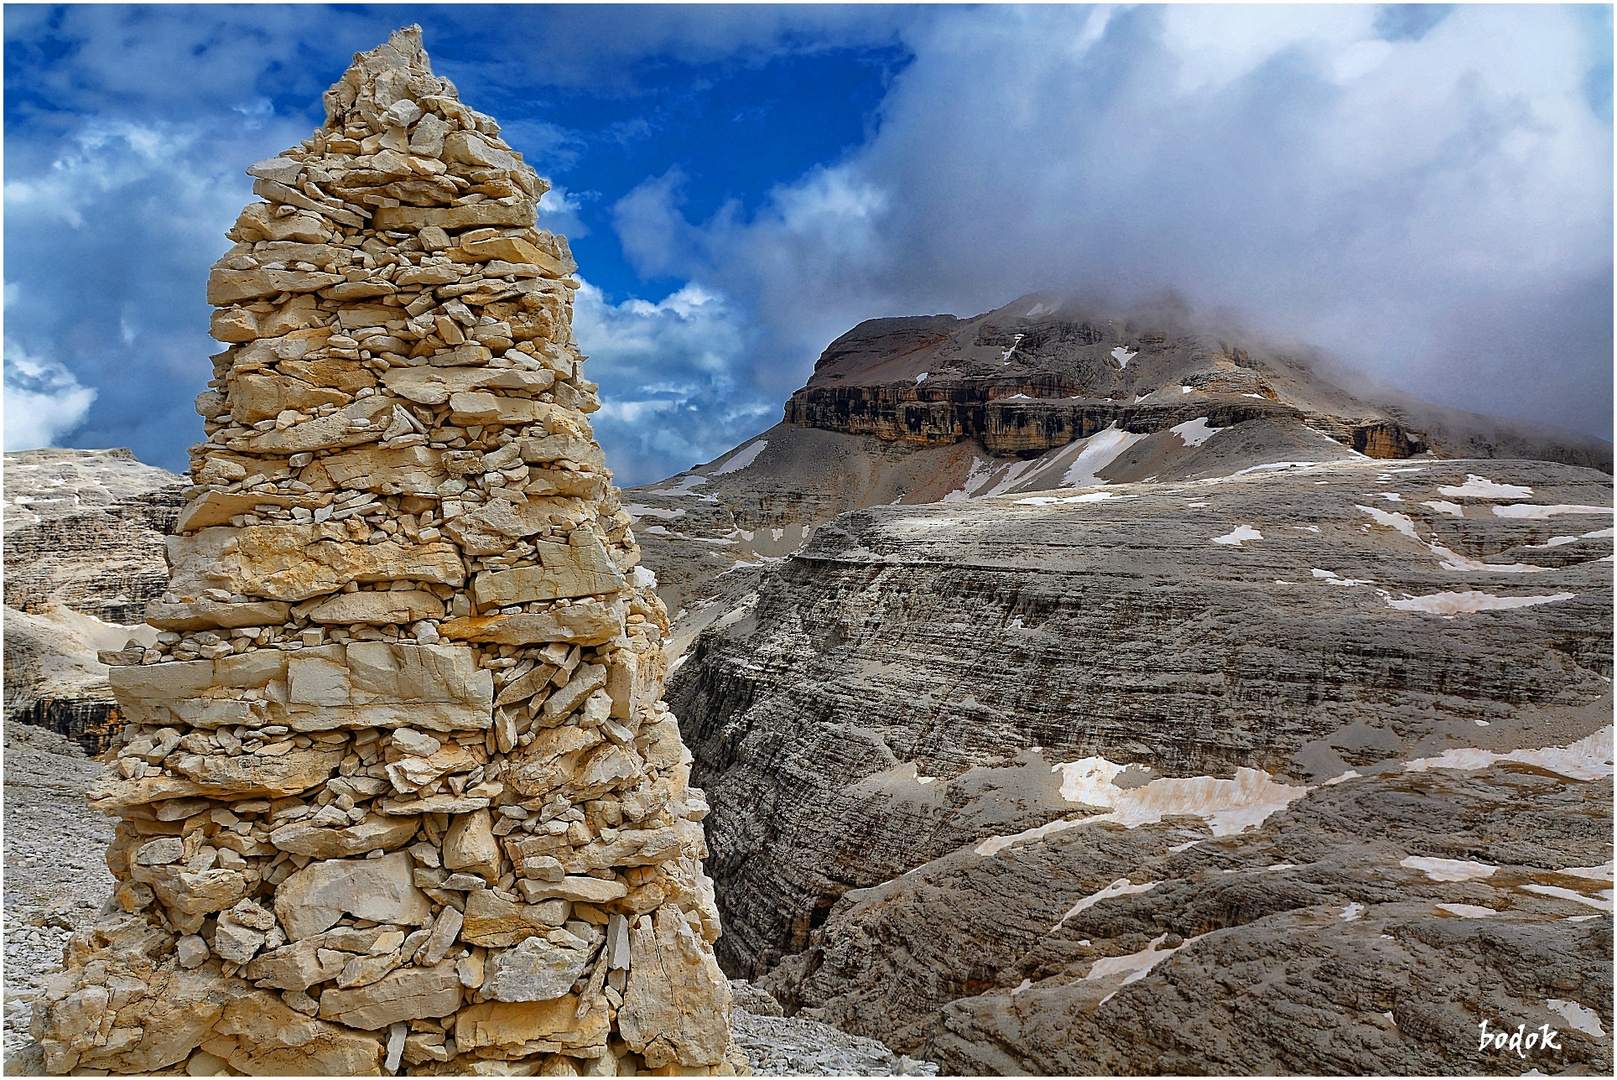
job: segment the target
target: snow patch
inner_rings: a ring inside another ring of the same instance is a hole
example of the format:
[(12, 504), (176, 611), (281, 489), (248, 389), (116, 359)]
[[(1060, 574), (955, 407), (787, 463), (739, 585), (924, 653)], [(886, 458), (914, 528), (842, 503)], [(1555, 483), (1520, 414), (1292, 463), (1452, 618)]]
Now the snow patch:
[(1569, 535), (1563, 536), (1558, 535), (1550, 538), (1543, 544), (1524, 545), (1525, 547), (1535, 549), (1545, 549), (1557, 547), (1576, 542), (1578, 537)]
[(1025, 498), (1016, 500), (1018, 504), (1023, 504), (1040, 506), (1079, 503), (1099, 502), (1114, 499), (1133, 499), (1141, 497), (1137, 495), (1117, 495), (1110, 492), (1093, 492), (1075, 496), (1061, 497), (1042, 496)]
[(767, 440), (757, 440), (733, 455), (721, 466), (711, 472), (710, 476), (725, 475), (743, 470), (750, 467), (767, 446)]
[(929, 376), (929, 372), (921, 372), (915, 378), (915, 382), (919, 384), (925, 381)]
[(1247, 768), (1237, 769), (1233, 780), (1204, 776), (1184, 778), (1159, 778), (1139, 787), (1118, 788), (1112, 779), (1128, 768), (1099, 756), (1052, 766), (1052, 771), (1062, 774), (1061, 795), (1067, 802), (1105, 808), (1108, 812), (1083, 818), (1057, 820), (1011, 836), (996, 836), (985, 839), (974, 849), (979, 856), (989, 856), (1015, 844), (1040, 839), (1050, 834), (1083, 825), (1113, 823), (1129, 828), (1158, 823), (1167, 816), (1196, 816), (1207, 822), (1214, 836), (1233, 835), (1258, 824), (1305, 794), (1310, 789), (1277, 783), (1267, 771)]
[(1576, 593), (1527, 596), (1498, 596), (1476, 591), (1444, 592), (1398, 600), (1388, 599), (1388, 604), (1397, 610), (1425, 612), (1429, 614), (1450, 615), (1522, 608), (1571, 599)]
[(1211, 539), (1212, 543), (1230, 546), (1242, 546), (1245, 540), (1259, 540), (1263, 538), (1261, 532), (1242, 523), (1229, 533)]
[(1244, 468), (1230, 475), (1233, 476), (1240, 476), (1258, 472), (1294, 468), (1303, 468), (1321, 465), (1328, 463), (1315, 461), (1287, 461), (1281, 462), (1265, 463)]
[(1430, 880), (1438, 882), (1460, 882), (1491, 877), (1497, 870), (1496, 866), (1478, 862), (1413, 856), (1402, 859), (1399, 865), (1407, 869), (1415, 869), (1424, 872)]
[(1083, 448), (1064, 475), (1060, 487), (1088, 486), (1105, 482), (1098, 479), (1096, 474), (1110, 464), (1129, 447), (1148, 436), (1128, 432), (1117, 428), (1114, 424), (1086, 439)]
[(1365, 905), (1358, 902), (1351, 902), (1343, 908), (1340, 914), (1340, 918), (1345, 921), (1354, 921), (1361, 917), (1365, 909)]
[(1606, 890), (1595, 896), (1588, 896), (1570, 889), (1533, 883), (1519, 886), (1521, 890), (1575, 902), (1589, 906), (1606, 913), (1613, 913), (1613, 898), (1611, 890)]
[(1059, 929), (1067, 921), (1093, 905), (1110, 898), (1147, 892), (1157, 887), (1158, 882), (1149, 882), (1137, 885), (1124, 878), (1120, 878), (1104, 888), (1079, 900), (1052, 928), (1052, 932)]
[(1200, 938), (1185, 939), (1180, 946), (1166, 949), (1160, 948), (1168, 936), (1165, 932), (1152, 941), (1146, 949), (1127, 955), (1102, 958), (1094, 961), (1089, 972), (1082, 981), (1099, 981), (1120, 975), (1124, 976), (1120, 985), (1127, 985), (1142, 979), (1160, 962)]
[(1111, 351), (1111, 356), (1118, 361), (1121, 368), (1126, 368), (1128, 362), (1134, 358), (1138, 354), (1137, 350), (1132, 352), (1127, 350), (1125, 346), (1118, 346)]
[(1023, 334), (1015, 334), (1012, 346), (1006, 349), (1001, 359), (1003, 363), (1008, 364), (1012, 355), (1025, 335)]
[(1581, 534), (1579, 538), (1584, 539), (1607, 538), (1613, 538), (1617, 533), (1617, 528), (1610, 527), (1603, 529)]
[(627, 504), (622, 507), (632, 518), (637, 520), (647, 517), (670, 519), (686, 515), (685, 509), (669, 509), (638, 504)]
[(1562, 514), (1613, 514), (1613, 508), (1580, 504), (1557, 504), (1549, 505), (1527, 504), (1512, 504), (1510, 505), (1497, 505), (1492, 508), (1495, 516), (1513, 519), (1541, 520)]
[(682, 496), (692, 494), (694, 489), (706, 483), (707, 477), (693, 473), (684, 477), (679, 486), (671, 488), (658, 489), (652, 492), (654, 494), (668, 496)]
[(1518, 750), (1502, 753), (1476, 748), (1452, 749), (1437, 757), (1417, 759), (1406, 764), (1405, 771), (1424, 772), (1431, 768), (1442, 768), (1468, 771), (1486, 768), (1499, 761), (1512, 762), (1538, 767), (1573, 780), (1592, 781), (1613, 775), (1613, 726), (1609, 725), (1594, 734), (1565, 746)]
[(1187, 394), (1192, 392), (1193, 388), (1189, 386), (1181, 385), (1180, 389), (1182, 394)]
[(1200, 417), (1193, 420), (1176, 425), (1169, 429), (1174, 434), (1178, 436), (1187, 447), (1198, 447), (1225, 428), (1208, 427), (1208, 417)]
[(1548, 999), (1545, 1004), (1547, 1008), (1561, 1015), (1573, 1029), (1598, 1038), (1604, 1038), (1605, 1034), (1598, 1013), (1573, 1001), (1557, 999)]
[(1419, 537), (1416, 532), (1412, 520), (1405, 514), (1384, 511), (1376, 508), (1355, 504), (1356, 508), (1369, 515), (1380, 525), (1391, 528), (1412, 539), (1419, 541)]
[(1442, 558), (1441, 566), (1445, 569), (1455, 571), (1478, 572), (1520, 573), (1545, 572), (1556, 568), (1521, 563), (1505, 564), (1495, 564), (1485, 562), (1461, 555), (1434, 541), (1428, 545), (1434, 553)]
[(1439, 486), (1438, 492), (1443, 495), (1459, 498), (1510, 500), (1528, 498), (1532, 496), (1534, 490), (1528, 486), (1497, 483), (1479, 475), (1468, 474), (1466, 482), (1460, 485)]
[(1329, 584), (1350, 588), (1362, 585), (1374, 584), (1374, 579), (1359, 579), (1343, 578), (1331, 571), (1317, 568), (1313, 568), (1309, 571), (1314, 578), (1323, 580)]
[(1439, 903), (1434, 906), (1439, 910), (1463, 918), (1486, 918), (1500, 913), (1495, 909), (1484, 906), (1459, 903)]

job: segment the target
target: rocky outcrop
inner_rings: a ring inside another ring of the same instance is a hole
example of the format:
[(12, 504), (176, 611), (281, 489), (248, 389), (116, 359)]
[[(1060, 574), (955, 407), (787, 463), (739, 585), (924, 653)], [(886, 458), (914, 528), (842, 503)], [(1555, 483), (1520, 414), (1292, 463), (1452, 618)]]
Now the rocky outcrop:
[(99, 651), (121, 649), (131, 640), (151, 645), (155, 632), (142, 624), (146, 604), (160, 594), (165, 583), (164, 536), (171, 531), (183, 501), (184, 478), (138, 462), (127, 449), (90, 450), (42, 449), (5, 454), (5, 693), (7, 718), (43, 726), (80, 741), (91, 753), (102, 751), (121, 723)]
[(263, 201), (245, 208), (208, 283), (215, 336), (228, 344), (198, 405), (209, 439), (192, 449), (193, 486), (167, 545), (169, 580), (145, 613), (158, 638), (103, 655), (126, 724), (108, 782), (91, 792), (91, 806), (119, 818), (106, 861), (117, 883), (113, 905), (69, 941), (64, 972), (35, 1003), (32, 1028), (48, 1071), (351, 1074), (544, 1070), (545, 1074), (730, 1073), (745, 1062), (729, 1035), (730, 992), (711, 951), (720, 931), (710, 882), (702, 873), (704, 799), (687, 784), (690, 759), (662, 697), (664, 610), (652, 591), (586, 416), (599, 407), (570, 333), (573, 264), (564, 241), (533, 226), (544, 183), (430, 67), (416, 27), (363, 54), (326, 96), (327, 122), (310, 140), (248, 170)]
[(1365, 383), (1358, 395), (1335, 384), (1326, 373), (1333, 365), (1302, 347), (1284, 348), (1235, 330), (1208, 331), (1171, 306), (1118, 314), (1032, 295), (971, 319), (943, 315), (868, 320), (830, 344), (816, 363), (814, 375), (785, 405), (787, 423), (925, 445), (941, 445), (976, 437), (992, 456), (1025, 456), (1050, 450), (1112, 426), (1139, 434), (1161, 431), (1201, 415), (1220, 428), (1259, 418), (1304, 422), (1360, 453), (1376, 458), (1404, 458), (1430, 449), (1445, 457), (1528, 457), (1612, 469), (1609, 442), (1443, 409)]
[(871, 320), (852, 329), (825, 349), (809, 382), (787, 402), (784, 421), (714, 460), (664, 481), (627, 490), (625, 503), (665, 603), (675, 615), (670, 656), (676, 662), (700, 632), (722, 618), (737, 617), (765, 567), (796, 550), (819, 524), (849, 510), (895, 503), (908, 505), (1122, 483), (1200, 480), (1280, 463), (1381, 458), (1534, 458), (1612, 471), (1610, 442), (1442, 408), (1376, 386), (1303, 347), (1268, 346), (1249, 333), (1208, 331), (1171, 308), (1112, 314), (1026, 296), (993, 312), (963, 320), (947, 315)]
[[(1475, 1058), (1475, 1023), (1556, 1023), (1571, 1050), (1554, 1062), (1603, 1067), (1610, 1050), (1561, 1015), (1597, 1017), (1609, 1032), (1609, 963), (1545, 965), (1494, 996), (1481, 990), (1538, 955), (1602, 953), (1584, 916), (1609, 904), (1610, 768), (1611, 486), (1605, 475), (1550, 463), (1430, 460), (1389, 465), (1360, 458), (1234, 470), (1241, 475), (860, 510), (819, 526), (805, 549), (760, 574), (753, 597), (699, 638), (669, 688), (711, 800), (710, 859), (727, 931), (718, 952), (730, 973), (756, 976), (789, 1008), (965, 1072), (1367, 1070), (1380, 1042), (1404, 1040), (1383, 1066), (1396, 1071), (1506, 1069), (1504, 1058)], [(1442, 858), (1486, 864), (1487, 887), (1425, 874)], [(1350, 1001), (1359, 1013), (1336, 1022), (1351, 1044), (1333, 1049), (1318, 1033)], [(1512, 841), (1482, 840), (1507, 813), (1520, 815)], [(1266, 1009), (1289, 1019), (1261, 1025), (1247, 1018)]]

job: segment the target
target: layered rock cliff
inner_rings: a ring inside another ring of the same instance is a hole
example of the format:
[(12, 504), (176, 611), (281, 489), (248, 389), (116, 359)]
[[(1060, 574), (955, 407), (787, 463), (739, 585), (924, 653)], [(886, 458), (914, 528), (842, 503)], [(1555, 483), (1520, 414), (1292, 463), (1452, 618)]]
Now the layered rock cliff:
[(172, 530), (183, 501), (184, 478), (138, 462), (129, 450), (40, 450), (6, 453), (4, 473), (5, 569), (5, 718), (41, 725), (80, 741), (92, 753), (104, 749), (120, 722), (100, 651), (119, 650), (132, 640), (152, 645), (156, 631), (144, 625), (145, 605), (161, 593), (167, 576), (163, 537)]
[(1476, 1022), (1553, 1024), (1568, 1049), (1539, 1061), (1603, 1069), (1610, 1060), (1609, 964), (1602, 958), (1610, 904), (1611, 484), (1603, 473), (1540, 461), (1370, 461), (1263, 463), (1195, 482), (1152, 482), (859, 510), (819, 526), (804, 549), (758, 574), (752, 593), (697, 640), (669, 688), (712, 802), (709, 860), (727, 930), (719, 955), (731, 973), (755, 974), (788, 1006), (968, 1073), (1274, 1069), (1300, 1072), (1524, 1070), (1532, 1064), (1476, 1055)]
[(669, 479), (625, 491), (626, 508), (674, 621), (674, 658), (705, 628), (754, 591), (761, 568), (797, 549), (818, 524), (848, 510), (897, 503), (907, 505), (1116, 483), (1204, 479), (1268, 464), (1372, 458), (1528, 458), (1612, 471), (1610, 442), (1441, 408), (1372, 384), (1304, 346), (1276, 346), (1249, 332), (1208, 329), (1171, 306), (1116, 313), (1031, 296), (966, 320), (947, 315), (870, 320), (828, 345), (808, 383), (787, 402), (784, 421), (715, 460)]

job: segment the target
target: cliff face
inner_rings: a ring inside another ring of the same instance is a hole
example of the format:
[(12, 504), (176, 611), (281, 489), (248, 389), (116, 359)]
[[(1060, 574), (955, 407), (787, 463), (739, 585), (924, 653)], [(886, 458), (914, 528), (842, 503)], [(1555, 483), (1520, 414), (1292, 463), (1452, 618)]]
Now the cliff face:
[(157, 632), (143, 623), (146, 604), (162, 593), (167, 576), (163, 536), (172, 531), (183, 500), (184, 478), (136, 461), (130, 451), (43, 449), (5, 454), (5, 678), (6, 718), (45, 726), (79, 741), (91, 754), (103, 750), (120, 721), (99, 651), (122, 649), (131, 638), (150, 644)]
[(1110, 315), (1029, 297), (969, 320), (947, 315), (879, 319), (860, 324), (827, 346), (807, 384), (787, 401), (784, 421), (726, 454), (670, 479), (625, 490), (625, 507), (674, 620), (671, 659), (753, 592), (765, 567), (796, 550), (819, 524), (849, 510), (895, 503), (910, 505), (1124, 483), (1202, 480), (1284, 462), (1421, 458), (1518, 458), (1548, 460), (1611, 472), (1612, 444), (1572, 434), (1445, 409), (1374, 386), (1301, 347), (1286, 349), (1196, 327), (1171, 309)]
[[(804, 550), (758, 573), (753, 589), (698, 640), (669, 687), (712, 804), (709, 861), (727, 931), (718, 953), (730, 972), (757, 975), (786, 1004), (963, 1071), (1142, 1071), (1266, 1067), (1307, 1072), (1371, 1067), (1372, 1047), (1401, 1031), (1400, 1068), (1453, 1071), (1472, 1059), (1455, 1034), (1468, 1010), (1538, 1022), (1550, 996), (1608, 1015), (1609, 964), (1547, 966), (1500, 999), (1446, 987), (1496, 985), (1495, 974), (1549, 948), (1568, 958), (1592, 946), (1584, 915), (1610, 880), (1603, 851), (1610, 838), (1611, 486), (1603, 474), (1548, 463), (1421, 460), (1392, 466), (1360, 458), (1247, 469), (1242, 476), (863, 509), (818, 527)], [(1256, 1009), (1283, 1012), (1299, 992), (1307, 1009), (1222, 1047), (1213, 1034), (1244, 1015), (1233, 991), (1203, 985), (1239, 959)], [(1368, 1003), (1344, 1023), (1363, 1049), (1340, 1053), (1311, 1034), (1347, 994)], [(1336, 949), (1330, 978), (1287, 974), (1293, 955)], [(1464, 880), (1426, 875), (1425, 859), (1471, 860), (1487, 866)], [(1522, 815), (1513, 840), (1476, 844), (1506, 812)], [(1576, 1034), (1573, 1061), (1604, 1062), (1610, 1051)], [(1399, 941), (1395, 976), (1383, 972), (1382, 933)], [(1513, 755), (1537, 771), (1527, 780), (1496, 758)]]
[(1309, 424), (1352, 449), (1374, 458), (1403, 458), (1429, 449), (1444, 457), (1499, 456), (1539, 458), (1611, 470), (1611, 446), (1595, 440), (1442, 409), (1374, 387), (1356, 396), (1321, 373), (1324, 364), (1274, 346), (1243, 341), (1237, 332), (1215, 333), (1187, 324), (1181, 313), (1169, 309), (1117, 315), (1031, 296), (971, 319), (937, 316), (865, 321), (826, 347), (807, 385), (791, 396), (784, 413), (787, 423), (933, 446), (977, 437), (992, 456), (1038, 454), (1112, 426), (1143, 435), (1201, 415), (1220, 428), (1259, 418)]

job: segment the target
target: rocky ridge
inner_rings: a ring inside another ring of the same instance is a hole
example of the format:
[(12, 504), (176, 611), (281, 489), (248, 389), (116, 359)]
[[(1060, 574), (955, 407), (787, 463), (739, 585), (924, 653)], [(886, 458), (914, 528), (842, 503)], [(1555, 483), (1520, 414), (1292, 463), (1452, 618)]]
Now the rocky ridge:
[(676, 661), (695, 636), (755, 592), (762, 568), (798, 549), (817, 525), (849, 510), (1043, 492), (1101, 484), (1198, 480), (1278, 463), (1410, 457), (1542, 459), (1612, 471), (1611, 444), (1578, 435), (1444, 409), (1371, 384), (1303, 346), (1277, 346), (1245, 331), (1212, 329), (1170, 304), (1119, 313), (1032, 295), (970, 319), (944, 315), (868, 320), (828, 345), (809, 380), (786, 404), (784, 421), (718, 458), (664, 481), (626, 490), (626, 507), (674, 621), (671, 655)]
[(107, 782), (91, 791), (91, 805), (119, 819), (106, 859), (117, 883), (113, 903), (68, 942), (63, 973), (35, 1000), (32, 1025), (47, 1071), (358, 1074), (397, 1071), (620, 1075), (659, 1069), (706, 1076), (746, 1065), (729, 1034), (730, 991), (711, 954), (720, 926), (702, 860), (704, 797), (687, 785), (690, 757), (662, 698), (664, 611), (645, 572), (586, 416), (599, 407), (570, 333), (573, 262), (563, 240), (533, 226), (543, 182), (429, 66), (417, 26), (362, 55), (325, 97), (327, 122), (310, 140), (250, 169), (260, 201), (245, 208), (208, 283), (215, 337), (228, 344), (198, 405), (209, 438), (192, 449), (192, 486), (167, 544), (167, 588), (144, 611), (157, 639), (101, 654), (126, 721)]
[(91, 753), (104, 748), (121, 722), (99, 651), (121, 649), (131, 641), (153, 645), (156, 632), (143, 624), (144, 606), (162, 592), (166, 578), (163, 537), (171, 531), (183, 502), (184, 478), (138, 462), (128, 450), (40, 450), (6, 453), (4, 471), (5, 599), (5, 694), (7, 718), (40, 725), (81, 741)]
[[(712, 803), (709, 861), (727, 930), (718, 951), (728, 971), (757, 978), (796, 1016), (821, 1019), (964, 1073), (1181, 1071), (1438, 1072), (1610, 1067), (1611, 480), (1599, 472), (1543, 462), (1348, 459), (1239, 468), (1227, 476), (863, 509), (819, 526), (801, 552), (763, 569), (747, 601), (698, 637), (669, 689)], [(1476, 1024), (1555, 1026), (1564, 1049), (1532, 1060), (1477, 1052)]]

